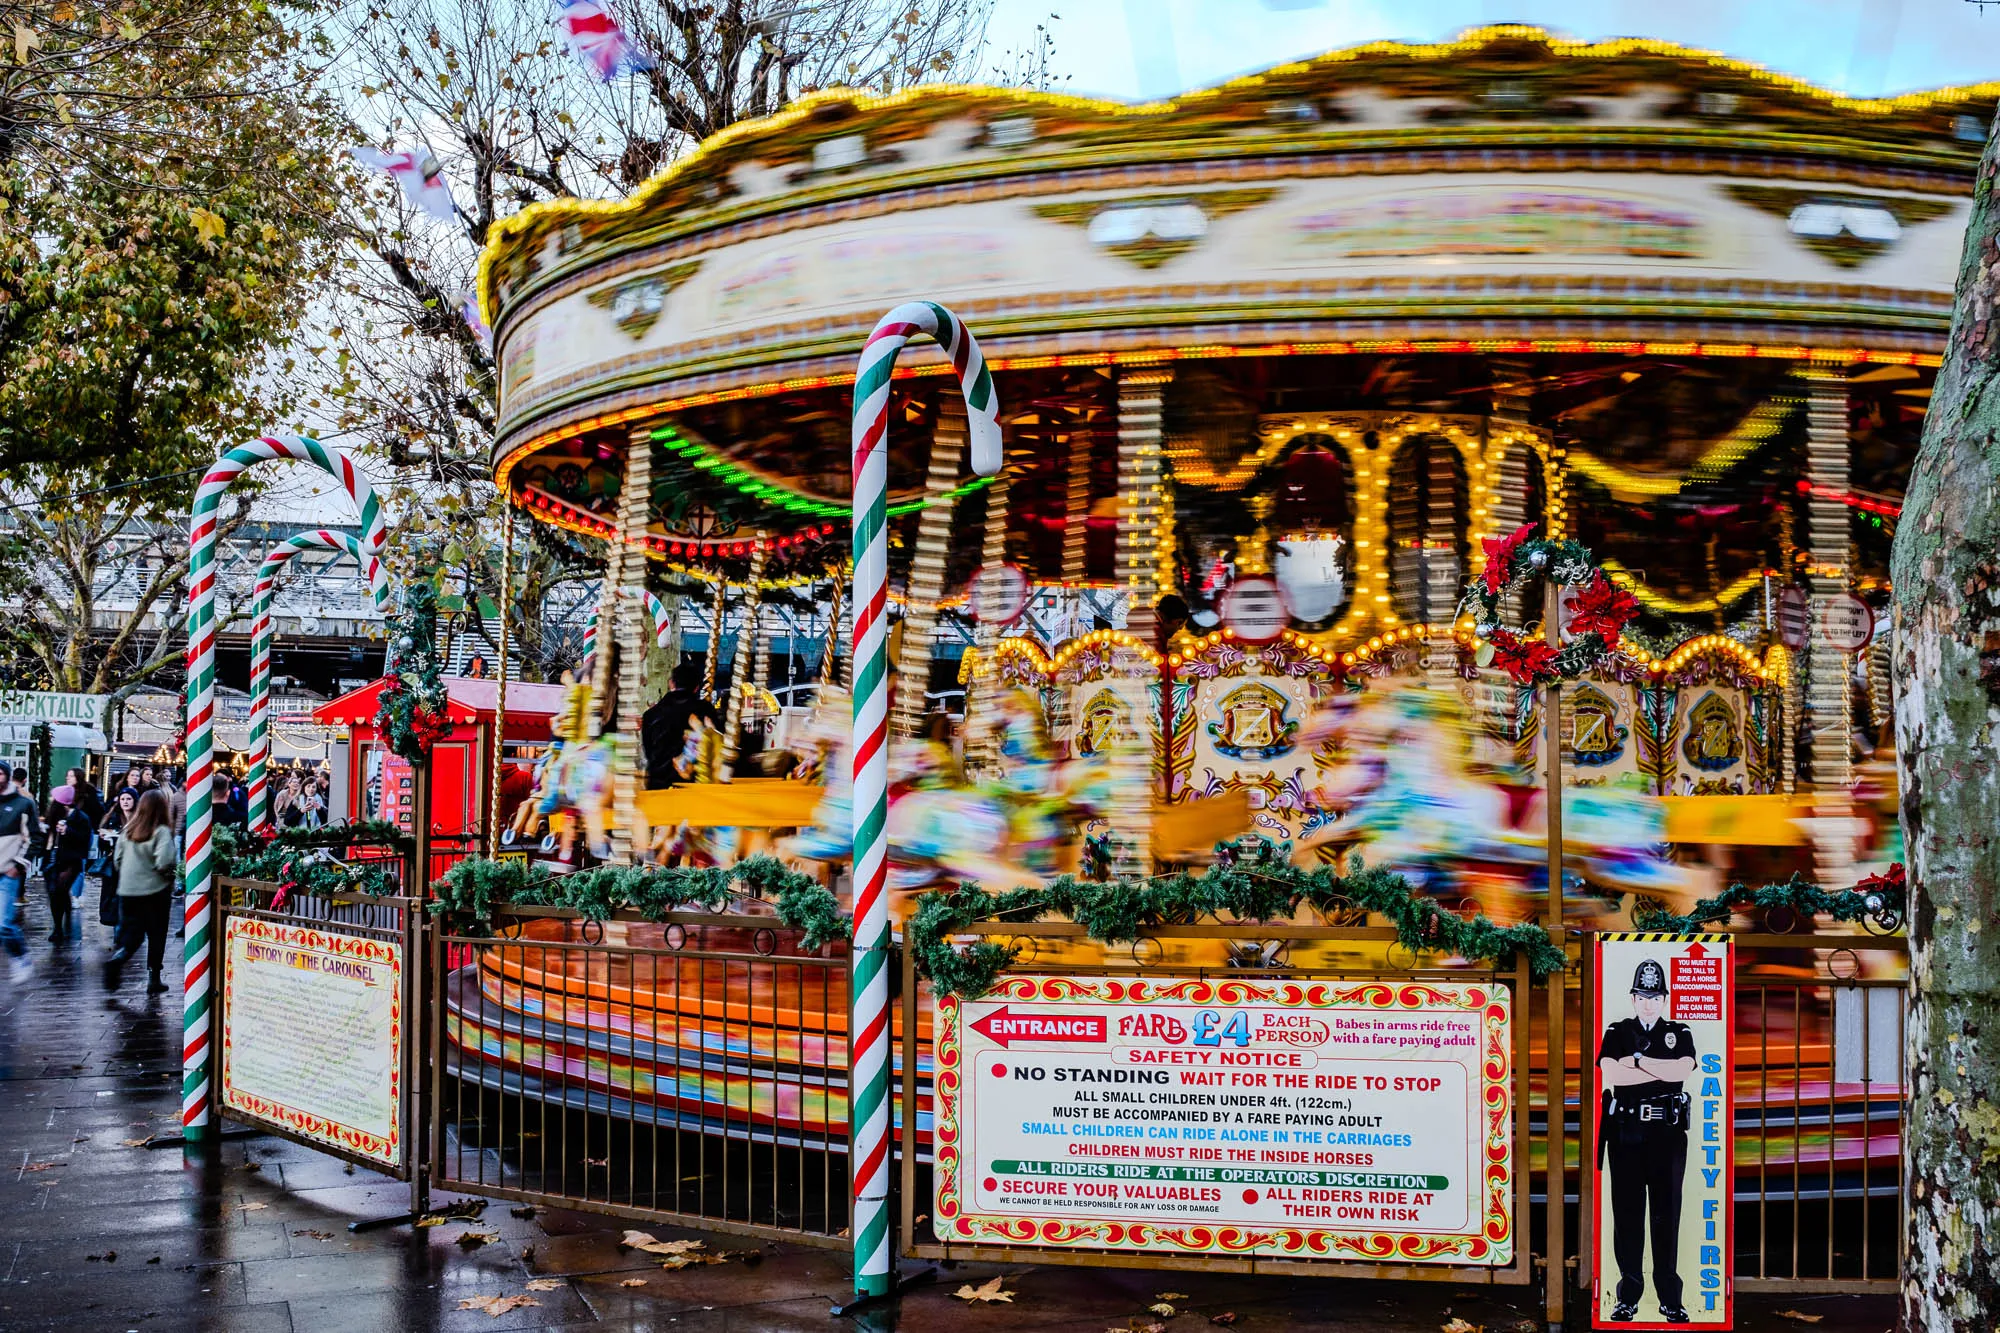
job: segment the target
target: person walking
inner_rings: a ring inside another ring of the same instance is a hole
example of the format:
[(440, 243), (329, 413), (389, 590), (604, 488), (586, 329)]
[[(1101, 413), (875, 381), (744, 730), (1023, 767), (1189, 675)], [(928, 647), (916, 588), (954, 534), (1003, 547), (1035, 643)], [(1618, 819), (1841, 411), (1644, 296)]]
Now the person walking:
[(45, 874), (45, 885), (52, 918), (51, 941), (59, 944), (68, 942), (74, 922), (75, 889), (83, 877), (85, 863), (90, 858), (95, 832), (94, 823), (78, 805), (78, 795), (72, 786), (65, 784), (52, 791), (47, 818), (50, 834), (49, 858)]
[(23, 898), (30, 867), (31, 843), (41, 830), (35, 803), (17, 788), (12, 775), (4, 766), (0, 766), (0, 947), (13, 957), (20, 958), (26, 953), (21, 924)]
[(145, 794), (123, 831), (118, 848), (118, 877), (121, 921), (116, 947), (105, 962), (105, 985), (114, 990), (121, 984), (123, 966), (145, 943), (148, 973), (147, 995), (167, 991), (162, 975), (177, 861), (176, 842), (170, 823), (170, 807), (158, 790)]
[(117, 848), (123, 830), (136, 811), (140, 794), (134, 785), (120, 789), (98, 828), (105, 869), (101, 877), (99, 915), (101, 924), (115, 929), (120, 923), (118, 891)]
[[(187, 795), (179, 780), (177, 771), (170, 766), (160, 770), (160, 786), (154, 789), (160, 792), (168, 811), (168, 825), (172, 834), (174, 850), (174, 866), (171, 873), (172, 895), (175, 900), (181, 898), (185, 892), (184, 873)], [(183, 913), (182, 923), (176, 931), (176, 935), (185, 935), (185, 917)]]

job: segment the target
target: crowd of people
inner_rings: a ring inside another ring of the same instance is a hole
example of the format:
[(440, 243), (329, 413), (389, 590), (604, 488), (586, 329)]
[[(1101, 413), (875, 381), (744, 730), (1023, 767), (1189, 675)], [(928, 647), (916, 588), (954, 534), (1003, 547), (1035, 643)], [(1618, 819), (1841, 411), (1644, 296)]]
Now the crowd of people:
[(98, 919), (112, 933), (113, 948), (106, 962), (106, 984), (114, 989), (122, 982), (124, 965), (143, 949), (146, 955), (149, 995), (168, 990), (161, 973), (185, 835), (187, 797), (176, 768), (134, 763), (115, 779), (108, 800), (78, 767), (67, 770), (64, 781), (41, 798), (29, 789), (28, 769), (0, 767), (0, 948), (18, 960), (27, 955), (22, 913), (29, 880), (39, 873), (51, 910), (50, 944), (58, 949), (81, 939), (80, 912), (91, 877), (99, 880)]
[[(328, 824), (331, 798), (331, 774), (326, 770), (294, 767), (273, 769), (268, 781), (271, 821), (280, 829), (318, 829)], [(243, 776), (226, 776), (228, 784), (217, 805), (215, 818), (219, 824), (247, 828), (249, 809), (249, 788)]]

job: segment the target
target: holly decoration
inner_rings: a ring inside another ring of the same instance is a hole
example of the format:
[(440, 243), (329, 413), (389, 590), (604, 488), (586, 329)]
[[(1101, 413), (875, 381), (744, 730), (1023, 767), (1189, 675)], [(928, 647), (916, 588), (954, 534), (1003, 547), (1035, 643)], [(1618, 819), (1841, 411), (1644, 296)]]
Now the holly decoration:
[[(1633, 595), (1611, 583), (1593, 562), (1589, 549), (1574, 541), (1533, 540), (1534, 524), (1526, 524), (1504, 537), (1481, 539), (1487, 559), (1480, 578), (1468, 584), (1460, 605), (1460, 614), (1473, 616), (1476, 634), (1491, 647), (1491, 661), (1521, 685), (1535, 685), (1559, 679), (1573, 679), (1596, 667), (1614, 649), (1624, 626), (1637, 616), (1639, 608)], [(1582, 590), (1569, 606), (1569, 643), (1560, 646), (1507, 629), (1498, 622), (1501, 599), (1520, 584), (1545, 580)]]
[(449, 732), (450, 724), (446, 716), (447, 701), (437, 643), (437, 587), (432, 581), (419, 580), (408, 587), (402, 609), (388, 621), (389, 651), (388, 681), (380, 699), (376, 724), (393, 753), (414, 763), (426, 761), (435, 743)]

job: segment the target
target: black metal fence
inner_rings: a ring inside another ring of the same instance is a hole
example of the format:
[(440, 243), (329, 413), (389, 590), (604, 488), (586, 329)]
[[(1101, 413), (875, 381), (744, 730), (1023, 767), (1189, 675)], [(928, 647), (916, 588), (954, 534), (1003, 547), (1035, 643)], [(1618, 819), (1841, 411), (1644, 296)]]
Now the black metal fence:
[(430, 1127), (432, 1178), (452, 1189), (770, 1238), (840, 1246), (848, 1221), (847, 1134), (847, 956), (805, 953), (795, 932), (758, 917), (679, 914), (662, 923), (625, 918), (595, 923), (563, 910), (521, 908), (503, 915), (492, 934), (433, 932), (433, 1063), (439, 1074)]
[[(220, 912), (398, 942), (406, 960), (403, 1175), (418, 1207), (428, 1186), (657, 1222), (839, 1248), (849, 1244), (848, 956), (843, 946), (814, 952), (754, 903), (743, 912), (591, 921), (561, 909), (513, 907), (477, 933), (427, 921), (415, 899), (293, 894), (277, 907), (274, 886), (223, 880)], [(1490, 980), (1512, 994), (1515, 1250), (1503, 1267), (1188, 1256), (944, 1244), (931, 1233), (933, 1004), (908, 955), (901, 960), (893, 1037), (901, 1251), (911, 1256), (1545, 1285), (1552, 1310), (1564, 1300), (1568, 1273), (1588, 1293), (1595, 1259), (1587, 1239), (1594, 1184), (1594, 1117), (1587, 1116), (1589, 949), (1573, 963), (1560, 1060), (1546, 1046), (1551, 988), (1531, 983), (1524, 969), (1383, 968), (1381, 958), (1407, 958), (1383, 927), (1161, 926), (1129, 950), (1102, 950), (1072, 923), (978, 925), (969, 932), (1023, 945), (1015, 972), (1107, 977), (1256, 975), (1317, 980)], [(1902, 1191), (1904, 941), (1860, 933), (1822, 931), (1789, 935), (1737, 932), (1735, 1236), (1737, 1290), (1893, 1291), (1900, 1250)], [(222, 1114), (380, 1168), (273, 1121), (224, 1107)], [(1551, 1107), (1560, 1107), (1567, 1143), (1551, 1168)], [(1552, 1231), (1575, 1263), (1545, 1262)]]

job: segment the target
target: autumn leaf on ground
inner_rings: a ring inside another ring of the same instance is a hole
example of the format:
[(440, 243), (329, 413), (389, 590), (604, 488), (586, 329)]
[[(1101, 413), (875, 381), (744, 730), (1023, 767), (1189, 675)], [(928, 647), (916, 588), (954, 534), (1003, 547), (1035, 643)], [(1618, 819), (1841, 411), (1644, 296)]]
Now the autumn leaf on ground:
[(334, 1237), (333, 1233), (312, 1229), (301, 1229), (290, 1232), (294, 1236), (310, 1237), (323, 1242), (332, 1240)]
[(1210, 1323), (1217, 1325), (1233, 1325), (1237, 1320), (1237, 1314), (1232, 1311), (1226, 1311), (1210, 1317)]
[(1778, 1311), (1778, 1317), (1785, 1318), (1807, 1323), (1817, 1323), (1823, 1321), (1824, 1315), (1806, 1313), (1795, 1310)]
[(418, 1228), (428, 1228), (440, 1226), (452, 1219), (442, 1216), (427, 1216), (417, 1220), (413, 1225)]
[(697, 1240), (660, 1241), (649, 1233), (635, 1230), (628, 1230), (623, 1233), (620, 1243), (621, 1248), (632, 1249), (654, 1254), (676, 1256), (705, 1249), (704, 1243)]
[(1003, 1276), (996, 1276), (989, 1281), (976, 1288), (968, 1284), (962, 1285), (953, 1295), (957, 1298), (971, 1302), (1011, 1302), (1016, 1293), (1002, 1290)]
[(1186, 1301), (1190, 1299), (1189, 1294), (1169, 1291), (1155, 1293), (1155, 1300), (1162, 1302)]
[(29, 1163), (23, 1167), (23, 1171), (32, 1173), (45, 1171), (66, 1165), (66, 1163), (58, 1161)]
[(563, 1280), (543, 1278), (530, 1280), (526, 1284), (526, 1290), (533, 1292), (545, 1292), (561, 1289), (564, 1285)]
[(1442, 1333), (1484, 1333), (1484, 1326), (1473, 1324), (1459, 1317), (1455, 1317), (1442, 1326)]
[(1165, 1318), (1173, 1318), (1176, 1313), (1176, 1307), (1165, 1301), (1161, 1301), (1148, 1307), (1148, 1312), (1159, 1315)]
[(498, 1318), (516, 1308), (540, 1306), (540, 1302), (528, 1295), (517, 1295), (507, 1296), (496, 1295), (461, 1299), (458, 1304), (459, 1309), (481, 1310), (494, 1318)]
[(146, 1146), (150, 1142), (149, 1138), (143, 1138), (121, 1139), (121, 1146), (129, 1148), (137, 1148)]
[(269, 1204), (259, 1201), (250, 1201), (238, 1205), (238, 1209), (243, 1212), (264, 1210), (268, 1208)]
[(622, 1280), (619, 1284), (621, 1287), (630, 1288), (647, 1285), (647, 1279), (641, 1278), (629, 1278)]
[(498, 1232), (489, 1232), (468, 1230), (460, 1234), (456, 1239), (456, 1243), (465, 1248), (472, 1249), (497, 1241), (499, 1237)]

